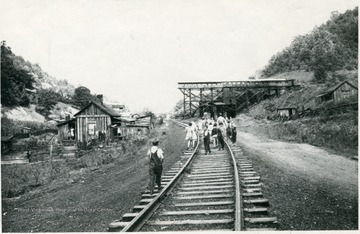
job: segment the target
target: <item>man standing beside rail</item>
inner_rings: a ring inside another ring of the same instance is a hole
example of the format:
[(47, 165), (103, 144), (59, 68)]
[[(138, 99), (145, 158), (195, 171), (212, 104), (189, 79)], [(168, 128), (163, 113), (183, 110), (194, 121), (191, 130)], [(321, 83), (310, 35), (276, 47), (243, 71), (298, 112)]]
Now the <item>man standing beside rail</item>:
[(162, 148), (161, 150), (158, 146), (159, 142), (159, 139), (155, 138), (157, 139), (152, 140), (152, 146), (148, 151), (147, 155), (149, 158), (149, 170), (150, 180), (149, 185), (150, 195), (153, 195), (154, 185), (155, 187), (155, 181), (156, 183), (159, 191), (162, 189), (161, 184), (161, 178), (163, 166), (162, 165), (164, 158)]

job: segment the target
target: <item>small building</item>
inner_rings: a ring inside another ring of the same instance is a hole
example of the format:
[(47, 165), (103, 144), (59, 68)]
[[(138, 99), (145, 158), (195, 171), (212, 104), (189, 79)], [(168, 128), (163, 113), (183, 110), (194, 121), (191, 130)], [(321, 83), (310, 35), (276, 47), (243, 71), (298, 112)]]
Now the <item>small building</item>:
[(23, 127), (22, 130), (22, 134), (27, 135), (29, 135), (31, 130), (31, 128), (27, 127)]
[(121, 117), (121, 114), (111, 108), (106, 106), (102, 102), (102, 98), (98, 101), (92, 101), (80, 111), (74, 115), (76, 119), (76, 131), (75, 136), (77, 141), (82, 143), (83, 142), (87, 142), (93, 139), (99, 139), (100, 141), (104, 141), (112, 135), (113, 131), (110, 126), (114, 125), (112, 120), (117, 117)]
[(64, 121), (57, 124), (58, 134), (58, 140), (61, 144), (62, 143), (69, 141), (75, 141), (76, 129), (76, 119), (74, 118), (70, 119), (70, 118)]
[(358, 88), (353, 84), (348, 81), (344, 81), (329, 89), (324, 92), (316, 97), (316, 102), (319, 103), (325, 102), (332, 101), (335, 103), (337, 103), (343, 100), (347, 99), (351, 97), (357, 97), (358, 93)]
[(282, 118), (286, 118), (291, 119), (298, 115), (297, 108), (295, 107), (283, 107), (281, 108), (277, 108), (277, 112), (280, 117)]

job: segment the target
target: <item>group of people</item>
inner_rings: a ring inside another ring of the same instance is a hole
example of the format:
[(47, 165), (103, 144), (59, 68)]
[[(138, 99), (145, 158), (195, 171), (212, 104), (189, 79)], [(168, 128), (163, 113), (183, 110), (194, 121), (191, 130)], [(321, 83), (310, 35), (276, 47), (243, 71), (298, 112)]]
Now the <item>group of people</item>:
[(224, 150), (225, 141), (224, 143), (225, 138), (229, 139), (234, 145), (236, 142), (236, 126), (234, 122), (231, 118), (224, 118), (221, 113), (216, 121), (212, 118), (204, 118), (200, 119), (198, 123), (190, 122), (185, 130), (186, 134), (185, 140), (187, 141), (187, 148), (188, 150), (195, 147), (196, 142), (198, 133), (200, 137), (203, 137), (203, 139), (205, 150), (205, 154), (211, 153), (211, 149), (210, 144), (212, 143), (215, 148), (219, 148), (219, 150)]
[[(203, 137), (203, 139), (205, 150), (205, 154), (211, 154), (211, 149), (210, 144), (213, 143), (214, 148), (218, 148), (220, 150), (224, 150), (225, 138), (228, 138), (234, 145), (236, 142), (236, 126), (232, 119), (226, 119), (220, 114), (216, 121), (212, 118), (202, 118), (197, 124), (194, 122), (190, 122), (185, 130), (186, 132), (187, 149), (194, 148), (196, 144), (197, 138), (197, 134), (199, 134), (199, 137)], [(151, 148), (147, 151), (147, 156), (149, 160), (149, 174), (150, 178), (149, 187), (149, 191), (151, 195), (153, 194), (155, 185), (156, 183), (158, 190), (162, 190), (161, 181), (161, 177), (163, 168), (164, 152), (159, 147), (159, 139), (152, 139), (152, 144)]]

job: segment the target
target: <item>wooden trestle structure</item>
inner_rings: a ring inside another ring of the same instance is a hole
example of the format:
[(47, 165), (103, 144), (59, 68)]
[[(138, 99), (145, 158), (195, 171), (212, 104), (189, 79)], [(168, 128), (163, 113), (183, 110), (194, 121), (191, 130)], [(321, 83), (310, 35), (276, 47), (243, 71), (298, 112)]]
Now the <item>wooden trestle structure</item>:
[(197, 114), (202, 117), (205, 111), (215, 118), (220, 113), (232, 117), (238, 112), (246, 108), (251, 104), (272, 96), (280, 94), (282, 90), (295, 87), (293, 79), (267, 79), (265, 80), (228, 81), (212, 82), (178, 82), (178, 88), (183, 94), (183, 99), (184, 117), (192, 117)]

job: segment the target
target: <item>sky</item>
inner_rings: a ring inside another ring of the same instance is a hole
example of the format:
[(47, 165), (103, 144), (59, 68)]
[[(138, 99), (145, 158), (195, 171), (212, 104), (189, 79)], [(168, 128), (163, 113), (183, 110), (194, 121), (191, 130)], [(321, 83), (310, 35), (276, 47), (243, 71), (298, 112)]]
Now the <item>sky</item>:
[(148, 109), (157, 113), (171, 111), (177, 102), (184, 97), (176, 85), (180, 82), (246, 80), (258, 70), (263, 68), (272, 56), (289, 45), (296, 36), (309, 33), (316, 25), (320, 25), (330, 19), (331, 12), (336, 11), (342, 13), (349, 9), (354, 9), (359, 3), (354, 0), (30, 0), (0, 0), (0, 40), (5, 40), (14, 53), (33, 63), (38, 63), (45, 72), (59, 79), (65, 79), (76, 87), (83, 85), (90, 89), (93, 94), (103, 94), (106, 99), (124, 104), (133, 112)]

